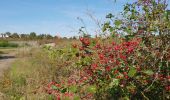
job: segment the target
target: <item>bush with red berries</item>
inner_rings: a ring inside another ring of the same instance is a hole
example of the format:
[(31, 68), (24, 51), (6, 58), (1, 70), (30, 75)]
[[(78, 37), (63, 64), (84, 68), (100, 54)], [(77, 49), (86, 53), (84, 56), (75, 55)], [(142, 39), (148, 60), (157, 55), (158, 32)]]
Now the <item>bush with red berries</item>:
[(81, 45), (73, 44), (70, 53), (72, 57), (76, 57), (77, 61), (73, 62), (75, 69), (69, 77), (62, 82), (56, 81), (49, 84), (47, 89), (48, 93), (56, 96), (58, 100), (63, 99), (75, 100), (84, 99), (110, 100), (113, 99), (117, 100), (120, 99), (151, 99), (155, 98), (160, 99), (170, 99), (170, 58), (170, 23), (170, 14), (169, 10), (166, 10), (166, 0), (139, 0), (131, 4), (126, 4), (122, 13), (123, 19), (115, 18), (113, 22), (114, 15), (109, 14), (105, 17), (110, 21), (103, 24), (103, 33), (108, 34), (106, 35), (92, 38), (85, 36), (80, 37)]

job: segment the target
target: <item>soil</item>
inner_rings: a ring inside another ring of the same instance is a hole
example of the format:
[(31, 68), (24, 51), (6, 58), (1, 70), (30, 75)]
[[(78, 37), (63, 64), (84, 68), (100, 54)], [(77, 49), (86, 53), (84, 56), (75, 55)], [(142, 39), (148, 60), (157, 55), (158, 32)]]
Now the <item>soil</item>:
[(6, 54), (1, 54), (0, 61), (0, 78), (3, 74), (3, 72), (4, 70), (9, 68), (12, 62), (16, 59), (15, 54), (16, 53), (10, 53)]
[[(3, 54), (1, 54), (0, 59), (0, 77), (4, 76), (3, 75), (4, 70), (9, 69), (7, 68), (11, 67), (11, 63), (15, 60), (16, 60), (15, 54), (16, 56), (15, 52), (11, 52), (13, 53)], [(4, 100), (5, 97), (3, 93), (0, 92), (0, 100)]]

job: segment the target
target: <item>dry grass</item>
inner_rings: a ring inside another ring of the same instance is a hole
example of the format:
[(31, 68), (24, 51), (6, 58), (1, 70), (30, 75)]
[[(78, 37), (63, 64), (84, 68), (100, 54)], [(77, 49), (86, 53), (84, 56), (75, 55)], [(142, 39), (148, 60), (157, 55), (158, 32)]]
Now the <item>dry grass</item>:
[[(18, 60), (17, 60), (12, 64), (11, 68), (7, 70), (2, 80), (1, 81), (0, 88), (1, 92), (5, 94), (7, 99), (16, 100), (23, 98), (29, 100), (37, 100), (41, 99), (47, 100), (45, 99), (49, 97), (48, 96), (43, 89), (45, 85), (53, 79), (55, 66), (53, 65), (55, 65), (53, 61), (49, 61), (46, 57), (46, 55), (40, 50), (34, 49), (33, 52), (24, 52), (22, 56), (20, 53)], [(23, 56), (25, 57), (22, 57)]]
[[(5, 93), (6, 100), (21, 100), (19, 99), (26, 100), (49, 100), (50, 97), (51, 99), (51, 95), (47, 94), (44, 88), (49, 82), (54, 81), (59, 81), (57, 80), (62, 78), (60, 77), (68, 77), (71, 66), (72, 61), (76, 61), (73, 59), (67, 63), (65, 63), (65, 58), (59, 58), (58, 56), (57, 60), (55, 59), (50, 59), (48, 53), (43, 50), (44, 49), (38, 48), (30, 48), (32, 49), (26, 47), (26, 48), (17, 49), (18, 55), (17, 54), (18, 59), (11, 65), (10, 69), (6, 70), (4, 76), (0, 82), (0, 93), (1, 91), (4, 95)], [(68, 46), (70, 46), (73, 42), (75, 43), (76, 42), (77, 44), (77, 41), (65, 41), (57, 45), (56, 48), (62, 48)]]

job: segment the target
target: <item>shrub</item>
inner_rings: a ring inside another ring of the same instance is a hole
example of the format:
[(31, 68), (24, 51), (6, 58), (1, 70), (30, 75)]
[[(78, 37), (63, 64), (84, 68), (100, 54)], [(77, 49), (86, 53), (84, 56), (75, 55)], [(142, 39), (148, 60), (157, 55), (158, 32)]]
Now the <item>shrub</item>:
[[(116, 18), (113, 22), (113, 17), (110, 13), (107, 17), (110, 21), (103, 24), (103, 30), (104, 36), (94, 38), (86, 37), (80, 37), (81, 45), (73, 44), (73, 48), (71, 48), (72, 51), (66, 53), (76, 56), (79, 59), (73, 63), (76, 68), (72, 75), (62, 81), (55, 81), (48, 84), (47, 89), (48, 93), (53, 94), (59, 99), (61, 98), (68, 99), (96, 99), (100, 100), (107, 99), (151, 99), (155, 98), (160, 99), (169, 99), (170, 97), (169, 92), (170, 94), (170, 59), (169, 30), (170, 30), (168, 13), (165, 9), (166, 7), (165, 0), (146, 0), (142, 1), (140, 0), (134, 3), (125, 5), (123, 15), (123, 19)], [(67, 57), (67, 54), (66, 55), (63, 57)]]

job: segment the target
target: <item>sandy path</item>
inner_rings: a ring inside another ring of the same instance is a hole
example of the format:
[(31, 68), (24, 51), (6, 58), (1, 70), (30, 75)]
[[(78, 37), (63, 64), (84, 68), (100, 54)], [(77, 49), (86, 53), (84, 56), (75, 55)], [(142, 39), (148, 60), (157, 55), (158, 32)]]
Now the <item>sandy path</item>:
[(29, 47), (23, 48), (25, 47), (21, 48), (20, 48), (9, 51), (9, 53), (5, 54), (1, 54), (0, 61), (0, 77), (2, 77), (4, 70), (9, 69), (7, 68), (11, 67), (11, 63), (17, 59), (16, 55), (22, 53), (20, 54), (24, 54), (31, 50), (31, 48)]
[[(1, 54), (0, 61), (0, 77), (4, 76), (3, 75), (4, 70), (9, 69), (7, 68), (11, 67), (11, 63), (15, 60), (16, 60), (15, 54), (16, 56), (15, 52), (10, 52), (12, 53), (5, 54)], [(5, 97), (3, 93), (0, 92), (0, 100), (5, 100), (4, 97)]]
[(16, 53), (11, 53), (7, 54), (3, 54), (1, 56), (3, 57), (0, 57), (0, 78), (3, 74), (3, 72), (4, 70), (9, 68), (12, 62), (16, 59), (15, 54)]

